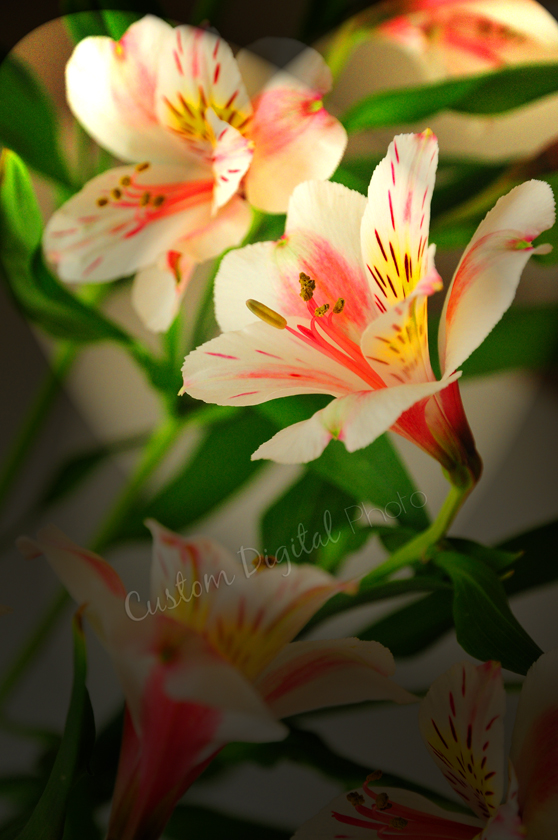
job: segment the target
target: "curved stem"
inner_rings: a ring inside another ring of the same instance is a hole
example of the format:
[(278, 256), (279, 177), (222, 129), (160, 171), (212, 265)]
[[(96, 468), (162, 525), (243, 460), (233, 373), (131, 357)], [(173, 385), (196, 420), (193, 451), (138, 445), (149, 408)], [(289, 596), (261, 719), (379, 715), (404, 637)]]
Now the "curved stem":
[(58, 392), (60, 381), (66, 374), (74, 361), (77, 351), (76, 343), (64, 342), (59, 347), (52, 362), (44, 382), (35, 398), (30, 410), (11, 447), (5, 462), (0, 470), (0, 505), (2, 505), (27, 456), (30, 448), (34, 443), (44, 417), (50, 408)]
[(446, 533), (456, 515), (472, 488), (471, 486), (463, 487), (452, 485), (450, 490), (435, 520), (426, 530), (419, 534), (392, 554), (388, 559), (373, 570), (361, 580), (359, 591), (365, 590), (373, 586), (379, 581), (390, 575), (414, 561), (426, 558), (428, 552)]

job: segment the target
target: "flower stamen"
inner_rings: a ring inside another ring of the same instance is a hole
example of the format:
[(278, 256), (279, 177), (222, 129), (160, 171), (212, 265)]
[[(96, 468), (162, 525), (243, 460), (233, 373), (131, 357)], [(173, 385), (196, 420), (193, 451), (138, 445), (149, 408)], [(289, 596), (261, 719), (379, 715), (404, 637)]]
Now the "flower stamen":
[(287, 325), (287, 320), (281, 315), (262, 303), (252, 299), (246, 301), (247, 308), (261, 320), (278, 329), (284, 329)]

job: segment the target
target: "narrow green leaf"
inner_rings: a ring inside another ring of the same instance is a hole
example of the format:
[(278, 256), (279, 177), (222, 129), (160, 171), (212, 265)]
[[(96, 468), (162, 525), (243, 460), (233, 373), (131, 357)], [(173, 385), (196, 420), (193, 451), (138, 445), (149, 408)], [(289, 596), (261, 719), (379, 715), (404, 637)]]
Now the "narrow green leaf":
[(45, 265), (41, 250), (42, 221), (27, 169), (19, 157), (12, 151), (4, 150), (1, 160), (0, 179), (0, 266), (12, 294), (27, 316), (55, 336), (78, 342), (108, 339), (129, 343), (129, 338), (121, 329), (76, 297), (56, 280)]
[(509, 552), (520, 552), (521, 556), (513, 566), (513, 575), (504, 582), (504, 587), (508, 595), (516, 594), (537, 587), (558, 581), (558, 564), (556, 560), (558, 556), (558, 520), (549, 523), (517, 536), (502, 544), (501, 548)]
[(193, 456), (189, 457), (183, 469), (152, 499), (137, 507), (127, 519), (118, 535), (118, 539), (146, 538), (148, 534), (143, 524), (146, 518), (153, 517), (169, 528), (179, 530), (201, 518), (229, 498), (253, 477), (263, 466), (263, 461), (250, 461), (250, 455), (276, 431), (271, 424), (258, 414), (249, 410), (239, 410), (233, 416), (214, 428), (209, 429)]
[(490, 567), (496, 572), (500, 572), (507, 568), (518, 560), (522, 553), (521, 551), (511, 552), (501, 549), (482, 545), (471, 540), (458, 538), (450, 538), (446, 540), (456, 552), (467, 555), (483, 562)]
[(107, 29), (99, 11), (90, 9), (91, 4), (84, 0), (81, 3), (76, 0), (60, 0), (60, 6), (61, 10), (64, 15), (63, 20), (68, 31), (75, 43), (77, 43), (87, 37), (101, 36), (104, 37), (108, 35)]
[(458, 641), (469, 654), (482, 661), (492, 659), (500, 661), (503, 667), (523, 675), (543, 652), (521, 626), (510, 609), (504, 589), (495, 572), (481, 560), (455, 552), (444, 552), (434, 556), (434, 562), (450, 576), (454, 585), (453, 615)]
[(478, 114), (503, 113), (558, 90), (558, 64), (535, 64), (521, 67), (509, 67), (499, 71), (409, 88), (385, 91), (366, 98), (349, 109), (341, 120), (349, 133), (362, 130), (406, 123), (420, 120), (447, 109), (465, 113)]
[(67, 186), (72, 186), (71, 178), (59, 148), (56, 117), (54, 109), (46, 91), (25, 64), (10, 54), (0, 64), (0, 144), (13, 150), (25, 160), (35, 171)]
[(74, 679), (68, 714), (63, 738), (46, 787), (31, 817), (18, 837), (18, 840), (62, 840), (66, 813), (73, 785), (88, 761), (94, 740), (94, 727), (93, 714), (85, 682), (87, 667), (85, 640), (80, 617), (76, 616), (73, 627), (74, 645)]

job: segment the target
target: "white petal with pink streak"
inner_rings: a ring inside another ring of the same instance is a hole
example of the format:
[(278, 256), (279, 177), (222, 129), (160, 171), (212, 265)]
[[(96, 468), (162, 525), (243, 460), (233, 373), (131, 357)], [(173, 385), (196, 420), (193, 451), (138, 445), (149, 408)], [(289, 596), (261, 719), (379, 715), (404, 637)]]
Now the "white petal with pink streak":
[(214, 196), (214, 211), (226, 204), (238, 190), (241, 181), (249, 167), (253, 156), (253, 147), (251, 141), (246, 138), (235, 128), (217, 117), (213, 109), (209, 108), (204, 113), (214, 135), (212, 162), (215, 181)]
[(284, 648), (257, 679), (256, 686), (276, 716), (281, 718), (323, 707), (373, 700), (390, 700), (400, 703), (413, 703), (418, 699), (390, 679), (395, 671), (395, 665), (390, 651), (379, 643), (348, 638), (334, 641), (324, 640), (294, 642)]
[(290, 199), (285, 236), (276, 243), (263, 242), (254, 244), (226, 256), (218, 273), (215, 286), (216, 318), (223, 331), (238, 329), (255, 321), (256, 317), (244, 306), (248, 298), (256, 299), (286, 317), (293, 316), (308, 319), (308, 308), (300, 296), (301, 290), (299, 276), (302, 271), (316, 281), (315, 306), (328, 302), (332, 307), (340, 296), (345, 300), (345, 307), (338, 323), (346, 334), (358, 342), (362, 332), (376, 313), (362, 263), (358, 231), (366, 203), (365, 197), (338, 184), (312, 181), (298, 186)]
[(451, 377), (441, 381), (400, 385), (376, 390), (362, 390), (334, 400), (307, 420), (294, 424), (279, 432), (255, 451), (251, 459), (266, 458), (282, 464), (306, 463), (318, 457), (333, 438), (343, 441), (348, 451), (352, 452), (368, 445), (391, 427), (402, 413), (417, 402), (445, 388), (456, 377)]
[(504, 782), (503, 763), (503, 717), (505, 710), (505, 695), (499, 663), (489, 662), (476, 667), (471, 662), (463, 662), (455, 665), (433, 683), (420, 708), (419, 719), (421, 733), (432, 757), (452, 787), (478, 816), (485, 820), (494, 815), (501, 800)]
[(517, 774), (519, 786), (519, 804), (529, 837), (535, 840), (550, 840), (555, 836), (558, 823), (558, 650), (554, 650), (541, 656), (528, 672), (522, 690), (515, 722), (510, 756)]
[(440, 322), (438, 345), (442, 370), (450, 373), (457, 369), (482, 342), (511, 304), (523, 269), (532, 253), (547, 253), (551, 246), (534, 247), (529, 244), (542, 232), (553, 226), (555, 219), (554, 200), (551, 188), (544, 182), (533, 180), (522, 184), (500, 199), (479, 226), (461, 259), (447, 294)]
[[(56, 211), (46, 226), (43, 242), (47, 258), (55, 264), (62, 280), (84, 282), (103, 282), (123, 276), (155, 263), (159, 256), (172, 247), (177, 238), (188, 232), (200, 231), (211, 222), (212, 181), (191, 181), (189, 170), (176, 166), (154, 165), (140, 172), (129, 166), (109, 170), (88, 182), (83, 189)], [(142, 205), (143, 194), (153, 199), (160, 195), (165, 199), (158, 207), (151, 201)], [(122, 178), (129, 178), (133, 183), (125, 187), (121, 185)], [(99, 199), (109, 202), (101, 206), (97, 205)]]
[(107, 37), (90, 37), (80, 41), (74, 50), (66, 69), (67, 100), (74, 114), (87, 131), (98, 143), (123, 160), (138, 162), (145, 160), (161, 163), (188, 163), (188, 153), (181, 141), (159, 124), (155, 112), (156, 69), (159, 63), (168, 57), (173, 28), (157, 17), (146, 16), (129, 28), (118, 43)]
[(355, 373), (285, 330), (280, 330), (260, 321), (239, 331), (226, 333), (202, 345), (186, 357), (182, 370), (184, 381), (183, 391), (198, 399), (222, 405), (253, 405), (283, 396), (304, 393), (323, 393), (339, 396), (361, 389), (366, 385)]
[(196, 264), (191, 258), (172, 250), (163, 255), (156, 264), (140, 270), (134, 279), (132, 289), (132, 303), (135, 310), (146, 327), (153, 332), (164, 332), (169, 328), (176, 316), (187, 286), (190, 280)]
[(386, 307), (406, 297), (427, 271), (428, 265), (427, 251), (430, 216), (430, 205), (434, 184), (438, 155), (437, 140), (432, 133), (397, 135), (390, 145), (386, 156), (375, 169), (368, 190), (368, 201), (361, 228), (362, 253), (364, 262), (369, 268), (372, 292), (378, 293), (377, 275), (383, 284), (386, 301), (381, 301)]
[(321, 103), (321, 92), (291, 86), (283, 86), (263, 91), (256, 100), (255, 111), (250, 130), (250, 136), (255, 145), (253, 161), (246, 179), (247, 198), (253, 206), (267, 213), (281, 213), (287, 210), (289, 199), (295, 187), (304, 181), (315, 179), (325, 180), (333, 174), (343, 155), (347, 141), (347, 135), (342, 125), (328, 113)]

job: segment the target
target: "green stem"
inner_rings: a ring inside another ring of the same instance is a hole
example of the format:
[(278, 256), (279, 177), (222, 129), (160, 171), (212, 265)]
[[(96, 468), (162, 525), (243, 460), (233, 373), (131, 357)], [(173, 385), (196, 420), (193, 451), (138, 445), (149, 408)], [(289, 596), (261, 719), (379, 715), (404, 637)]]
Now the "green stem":
[(361, 592), (376, 585), (378, 581), (406, 566), (411, 562), (425, 559), (429, 551), (446, 533), (457, 513), (471, 490), (471, 486), (459, 487), (453, 484), (436, 518), (428, 528), (397, 550), (391, 556), (362, 579), (359, 589)]
[(34, 443), (44, 417), (50, 408), (58, 392), (60, 381), (65, 376), (72, 364), (77, 352), (77, 346), (73, 343), (65, 342), (60, 344), (52, 362), (48, 373), (44, 382), (35, 398), (30, 410), (11, 447), (7, 458), (0, 471), (0, 505), (2, 505), (27, 456), (29, 450)]

